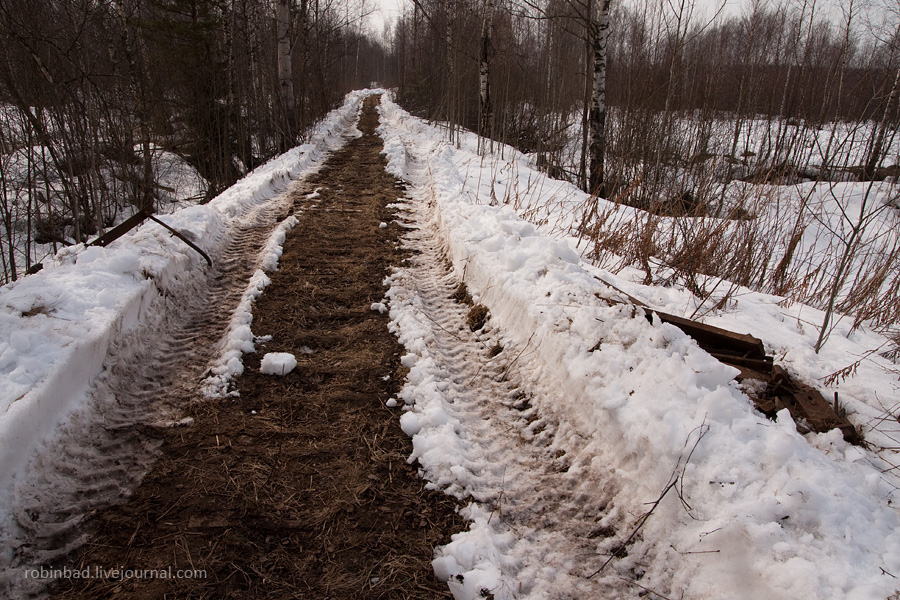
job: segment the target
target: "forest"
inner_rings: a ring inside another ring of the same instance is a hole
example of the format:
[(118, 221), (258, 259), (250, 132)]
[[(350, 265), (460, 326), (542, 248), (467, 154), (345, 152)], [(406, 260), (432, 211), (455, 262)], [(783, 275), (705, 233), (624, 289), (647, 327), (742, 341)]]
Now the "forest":
[[(580, 210), (578, 235), (589, 242), (594, 259), (611, 252), (645, 269), (647, 282), (681, 281), (701, 297), (708, 292), (698, 275), (723, 277), (733, 284), (787, 296), (888, 328), (897, 319), (898, 236), (872, 230), (884, 211), (896, 209), (898, 94), (900, 86), (900, 7), (859, 1), (827, 4), (819, 0), (749, 0), (740, 6), (693, 0), (410, 0), (379, 36), (366, 18), (379, 7), (368, 0), (350, 2), (307, 0), (1, 0), (0, 5), (0, 111), (0, 170), (3, 282), (14, 280), (63, 246), (85, 242), (142, 207), (162, 212), (185, 203), (208, 201), (252, 169), (303, 140), (306, 131), (350, 90), (375, 85), (394, 89), (399, 103), (415, 114), (443, 126), (451, 143), (466, 129), (479, 133), (485, 154), (513, 146), (551, 176), (570, 181), (592, 195)], [(822, 222), (812, 206), (826, 188), (844, 216), (830, 225), (838, 242), (804, 252), (800, 239), (811, 223)], [(774, 219), (756, 218), (785, 191), (813, 181), (815, 193), (798, 191), (800, 207)], [(836, 194), (844, 182), (870, 182), (861, 204)], [(641, 218), (624, 221), (598, 199), (640, 210)], [(193, 174), (193, 184), (181, 190), (179, 173)]]
[[(157, 180), (156, 166), (163, 152), (181, 158), (202, 177), (203, 185), (194, 201), (206, 202), (254, 167), (301, 141), (303, 131), (320, 118), (350, 89), (364, 85), (368, 58), (381, 48), (362, 33), (359, 8), (332, 2), (278, 3), (286, 12), (277, 20), (275, 3), (254, 1), (139, 0), (34, 2), (5, 0), (0, 5), (0, 99), (3, 115), (0, 137), (4, 235), (3, 246), (4, 281), (36, 262), (35, 246), (82, 243), (135, 207), (161, 203), (172, 192)], [(287, 82), (280, 78), (279, 52), (290, 49)]]
[[(0, 0), (0, 596), (14, 598), (437, 598), (514, 600), (570, 598), (900, 599), (900, 0)], [(158, 574), (145, 578), (109, 574), (146, 568)]]

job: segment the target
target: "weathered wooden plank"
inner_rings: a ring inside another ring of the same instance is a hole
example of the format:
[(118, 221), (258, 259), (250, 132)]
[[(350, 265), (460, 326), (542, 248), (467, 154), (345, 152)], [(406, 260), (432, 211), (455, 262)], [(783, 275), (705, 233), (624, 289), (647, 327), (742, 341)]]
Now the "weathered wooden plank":
[(176, 237), (201, 255), (206, 261), (211, 268), (212, 264), (211, 258), (200, 248), (175, 229), (157, 218), (152, 213), (142, 210), (136, 213), (115, 227), (111, 229), (91, 242), (86, 245), (91, 246), (99, 246), (104, 247), (121, 237), (148, 219), (152, 220), (166, 229)]
[(710, 325), (651, 309), (662, 321), (676, 326), (694, 339), (704, 348), (722, 348), (738, 356), (763, 360), (766, 356), (764, 345), (760, 339), (747, 334), (741, 334)]

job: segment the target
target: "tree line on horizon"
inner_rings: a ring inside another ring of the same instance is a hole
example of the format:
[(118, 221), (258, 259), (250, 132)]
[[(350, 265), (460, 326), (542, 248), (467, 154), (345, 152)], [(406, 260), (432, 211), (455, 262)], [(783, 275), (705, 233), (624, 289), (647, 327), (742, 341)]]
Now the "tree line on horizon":
[[(843, 315), (851, 316), (851, 331), (865, 323), (887, 334), (895, 348), (885, 356), (896, 361), (900, 338), (896, 325), (900, 310), (900, 241), (894, 225), (900, 204), (895, 186), (874, 184), (900, 176), (897, 135), (900, 112), (900, 4), (894, 0), (851, 0), (828, 4), (820, 0), (747, 0), (738, 14), (726, 13), (724, 1), (648, 0), (412, 0), (391, 31), (389, 72), (402, 106), (445, 127), (449, 140), (459, 143), (463, 129), (479, 132), (479, 151), (488, 153), (494, 139), (533, 155), (536, 165), (552, 176), (572, 182), (589, 194), (577, 211), (578, 227), (568, 233), (587, 241), (586, 257), (598, 263), (613, 260), (613, 269), (635, 266), (644, 272), (644, 284), (683, 285), (699, 301), (697, 312), (725, 307), (742, 287), (810, 304), (824, 311), (814, 351), (819, 352)], [(807, 239), (814, 223), (827, 223), (815, 241)], [(619, 211), (621, 204), (639, 208), (639, 212)], [(549, 215), (548, 206), (527, 208)], [(510, 203), (523, 203), (518, 191)]]
[[(392, 30), (389, 72), (402, 104), (428, 118), (463, 127), (538, 155), (547, 169), (595, 193), (598, 181), (590, 185), (591, 143), (597, 128), (604, 129), (608, 165), (601, 197), (611, 195), (628, 182), (628, 164), (672, 164), (676, 157), (686, 161), (710, 151), (711, 130), (725, 118), (733, 123), (729, 154), (738, 160), (760, 150), (746, 145), (747, 122), (762, 119), (782, 128), (781, 139), (769, 145), (767, 163), (773, 170), (800, 166), (787, 164), (795, 150), (783, 130), (788, 126), (820, 127), (829, 122), (886, 121), (885, 138), (897, 130), (900, 6), (873, 12), (859, 0), (842, 3), (837, 11), (816, 0), (750, 0), (739, 14), (725, 15), (722, 1), (715, 6), (690, 0), (642, 0), (627, 3), (605, 0), (411, 0)], [(603, 111), (611, 120), (602, 125), (591, 112), (596, 93), (598, 55), (603, 53)], [(864, 177), (873, 177), (883, 162), (887, 138), (869, 151), (867, 163), (858, 165)], [(575, 162), (567, 154), (573, 129), (581, 136)], [(697, 125), (686, 145), (682, 118), (689, 117)], [(489, 72), (490, 119), (485, 119), (485, 72)]]

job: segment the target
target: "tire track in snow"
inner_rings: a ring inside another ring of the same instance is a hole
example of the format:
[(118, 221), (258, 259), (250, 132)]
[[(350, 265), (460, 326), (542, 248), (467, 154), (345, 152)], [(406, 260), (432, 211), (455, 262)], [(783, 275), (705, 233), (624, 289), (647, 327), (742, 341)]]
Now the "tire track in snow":
[[(542, 403), (553, 402), (558, 392), (540, 384), (542, 367), (529, 347), (511, 344), (489, 324), (475, 334), (466, 325), (468, 306), (451, 300), (460, 282), (450, 270), (429, 200), (421, 199), (402, 203), (410, 230), (404, 243), (415, 255), (392, 277), (391, 302), (394, 325), (411, 356), (404, 359), (411, 370), (403, 396), (411, 410), (400, 419), (407, 433), (413, 433), (414, 457), (420, 461), (423, 475), (435, 486), (472, 503), (462, 513), (470, 522), (470, 530), (437, 553), (436, 569), (462, 597), (527, 598), (621, 597), (626, 592), (618, 578), (587, 578), (605, 562), (622, 517), (609, 502), (615, 491), (610, 479), (598, 479), (597, 469), (588, 468), (596, 453), (569, 428), (544, 415), (531, 402), (540, 394)], [(492, 358), (491, 349), (500, 344), (504, 349)]]
[(207, 251), (216, 258), (212, 269), (199, 268), (179, 274), (155, 299), (143, 323), (114, 342), (104, 367), (90, 391), (91, 399), (61, 427), (53, 438), (40, 446), (16, 481), (13, 521), (0, 524), (0, 539), (8, 551), (0, 560), (0, 588), (12, 597), (40, 595), (47, 582), (26, 577), (27, 568), (55, 565), (86, 542), (90, 535), (87, 520), (92, 513), (125, 500), (146, 472), (161, 442), (160, 428), (191, 424), (190, 419), (178, 420), (200, 395), (200, 383), (209, 364), (218, 357), (231, 314), (243, 296), (248, 280), (261, 263), (260, 253), (272, 232), (286, 214), (300, 188), (259, 203), (244, 214), (229, 220), (226, 228)]

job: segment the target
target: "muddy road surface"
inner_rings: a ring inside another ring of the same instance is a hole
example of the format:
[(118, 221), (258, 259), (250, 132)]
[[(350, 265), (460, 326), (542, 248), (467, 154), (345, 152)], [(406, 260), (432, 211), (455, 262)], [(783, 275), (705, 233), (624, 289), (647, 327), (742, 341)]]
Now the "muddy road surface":
[[(445, 583), (436, 582), (431, 565), (434, 548), (464, 527), (451, 498), (427, 489), (407, 460), (412, 446), (398, 425), (398, 410), (385, 404), (400, 388), (404, 374), (400, 363), (401, 347), (387, 329), (388, 316), (370, 308), (384, 297), (383, 281), (392, 263), (402, 258), (397, 239), (401, 231), (387, 205), (403, 194), (395, 180), (384, 172), (380, 139), (375, 134), (377, 96), (367, 99), (359, 127), (364, 134), (333, 155), (319, 173), (294, 191), (286, 211), (296, 213), (300, 223), (288, 234), (278, 271), (254, 307), (253, 333), (258, 336), (257, 353), (245, 356), (245, 373), (235, 381), (239, 396), (190, 403), (191, 426), (156, 430), (161, 442), (158, 460), (126, 502), (100, 512), (89, 523), (92, 536), (78, 555), (65, 561), (71, 568), (165, 570), (173, 577), (62, 579), (51, 592), (56, 598), (429, 598), (450, 597)], [(298, 367), (284, 377), (260, 374), (260, 359), (265, 352), (290, 352), (298, 358)]]

